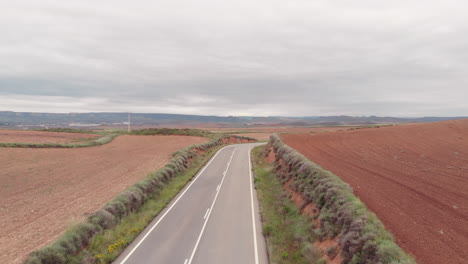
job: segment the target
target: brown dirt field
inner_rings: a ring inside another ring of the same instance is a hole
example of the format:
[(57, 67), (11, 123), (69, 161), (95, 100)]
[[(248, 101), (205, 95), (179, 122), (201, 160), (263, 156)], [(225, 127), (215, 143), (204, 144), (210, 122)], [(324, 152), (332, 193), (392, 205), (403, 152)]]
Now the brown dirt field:
[(282, 135), (282, 139), (290, 146), (296, 149), (313, 161), (336, 174), (352, 186), (356, 194), (371, 210), (375, 212), (395, 238), (398, 244), (406, 251), (415, 256), (418, 263), (430, 264), (449, 263), (467, 263), (468, 257), (468, 119), (426, 124), (412, 124), (393, 127), (375, 128), (320, 134), (298, 134)]
[(82, 141), (88, 139), (94, 139), (102, 136), (101, 135), (80, 133), (49, 132), (39, 131), (32, 131), (10, 130), (0, 130), (0, 142), (13, 143), (69, 143)]
[(248, 137), (254, 138), (261, 141), (265, 140), (269, 140), (269, 139), (272, 134), (273, 133), (239, 133), (237, 134), (232, 134), (234, 135)]
[(164, 166), (170, 159), (172, 153), (186, 146), (208, 141), (204, 138), (184, 136), (126, 136), (118, 136), (113, 142), (102, 146), (76, 149), (48, 149), (4, 148), (0, 150), (0, 196), (1, 203), (0, 208), (0, 263), (18, 263), (30, 252), (53, 241), (58, 236), (70, 225), (82, 219), (86, 215), (97, 210), (123, 190), (137, 181), (143, 179), (147, 174)]

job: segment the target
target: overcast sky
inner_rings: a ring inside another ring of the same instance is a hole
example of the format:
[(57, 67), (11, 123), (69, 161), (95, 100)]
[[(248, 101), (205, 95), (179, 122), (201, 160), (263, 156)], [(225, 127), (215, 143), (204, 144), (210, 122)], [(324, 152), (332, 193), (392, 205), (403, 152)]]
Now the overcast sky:
[(222, 115), (279, 115), (294, 116), (339, 115), (444, 116), (468, 116), (468, 1), (438, 0), (288, 0), (214, 0), (102, 1), (0, 0), (0, 110), (47, 112), (119, 111)]

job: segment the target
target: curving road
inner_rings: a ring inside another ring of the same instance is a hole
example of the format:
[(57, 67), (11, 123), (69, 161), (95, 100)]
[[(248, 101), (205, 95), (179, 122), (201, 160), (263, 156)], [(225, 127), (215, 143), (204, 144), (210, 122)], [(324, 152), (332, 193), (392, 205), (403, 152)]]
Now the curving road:
[(169, 264), (240, 264), (264, 264), (268, 263), (267, 253), (258, 210), (257, 197), (253, 185), (250, 160), (250, 149), (259, 144), (240, 144), (227, 146), (218, 151), (215, 155), (197, 175), (180, 193), (127, 248), (114, 263), (119, 264), (144, 264), (148, 263)]

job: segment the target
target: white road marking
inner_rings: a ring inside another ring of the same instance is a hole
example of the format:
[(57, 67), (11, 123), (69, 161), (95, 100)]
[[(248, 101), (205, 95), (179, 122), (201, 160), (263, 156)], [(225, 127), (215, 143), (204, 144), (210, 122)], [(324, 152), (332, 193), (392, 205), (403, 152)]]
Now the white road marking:
[(184, 263), (185, 264), (187, 264), (188, 260), (187, 258)]
[[(212, 210), (210, 210), (205, 221), (200, 233), (193, 250), (189, 260), (187, 264), (191, 264), (193, 260), (194, 256), (199, 245), (200, 241), (202, 237), (208, 221), (211, 214)], [(214, 206), (215, 204), (221, 188), (223, 184), (226, 174), (227, 173), (225, 173), (221, 181), (220, 186), (220, 187), (216, 193), (214, 199), (210, 208), (214, 208)], [(233, 152), (229, 161), (225, 172), (229, 169), (232, 159), (236, 150), (236, 148)]]
[(205, 220), (210, 210), (210, 208), (208, 208), (205, 214), (204, 218)]
[(256, 228), (255, 217), (254, 204), (253, 185), (253, 181), (251, 165), (251, 149), (248, 150), (249, 164), (249, 175), (250, 175), (249, 179), (250, 183), (251, 203), (252, 216), (253, 232), (254, 242), (255, 260), (255, 264), (258, 264), (258, 250), (257, 243)]
[[(184, 195), (196, 181), (205, 170), (224, 148), (228, 147), (227, 145), (219, 150), (203, 168), (198, 174), (195, 178), (181, 194), (175, 201), (167, 210), (161, 217), (151, 228), (136, 245), (127, 255), (120, 263), (120, 264), (124, 264), (135, 251), (141, 244), (166, 216), (177, 203)], [(232, 157), (231, 155), (231, 159), (232, 161)]]
[(218, 191), (220, 187), (220, 185), (218, 185), (216, 189), (216, 191)]

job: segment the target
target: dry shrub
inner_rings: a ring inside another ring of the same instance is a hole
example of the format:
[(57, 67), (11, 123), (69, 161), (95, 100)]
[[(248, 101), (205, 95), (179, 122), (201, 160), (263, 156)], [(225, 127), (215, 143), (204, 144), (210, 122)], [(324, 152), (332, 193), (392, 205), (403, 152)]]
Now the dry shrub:
[(90, 223), (81, 223), (66, 232), (55, 242), (51, 245), (34, 252), (33, 251), (25, 262), (25, 264), (63, 264), (67, 263), (66, 256), (70, 254), (73, 254), (88, 244), (90, 238), (94, 236), (100, 229), (100, 228)]
[(334, 246), (332, 246), (327, 248), (326, 253), (329, 258), (333, 260), (337, 255), (339, 252), (339, 251), (338, 247)]
[(88, 221), (93, 224), (98, 226), (104, 229), (107, 229), (114, 226), (116, 224), (116, 220), (115, 216), (108, 211), (103, 209), (101, 209), (89, 216)]
[(66, 259), (63, 252), (62, 252), (58, 249), (51, 246), (42, 249), (38, 251), (31, 253), (27, 260), (23, 263), (26, 264), (64, 264), (66, 263)]

